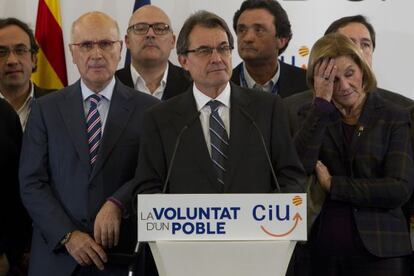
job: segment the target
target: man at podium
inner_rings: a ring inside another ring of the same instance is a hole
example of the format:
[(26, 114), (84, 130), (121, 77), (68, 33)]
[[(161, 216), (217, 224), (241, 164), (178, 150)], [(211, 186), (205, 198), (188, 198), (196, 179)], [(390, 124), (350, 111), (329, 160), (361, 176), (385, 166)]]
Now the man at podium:
[(279, 97), (236, 86), (230, 82), (232, 71), (231, 55), (233, 48), (233, 37), (225, 21), (216, 15), (206, 11), (199, 11), (188, 18), (181, 29), (177, 42), (178, 59), (182, 67), (190, 73), (194, 83), (186, 92), (153, 108), (146, 113), (139, 166), (137, 170), (137, 193), (156, 193), (160, 192), (175, 193), (239, 193), (304, 192), (304, 184), (305, 174), (290, 137), (286, 112)]

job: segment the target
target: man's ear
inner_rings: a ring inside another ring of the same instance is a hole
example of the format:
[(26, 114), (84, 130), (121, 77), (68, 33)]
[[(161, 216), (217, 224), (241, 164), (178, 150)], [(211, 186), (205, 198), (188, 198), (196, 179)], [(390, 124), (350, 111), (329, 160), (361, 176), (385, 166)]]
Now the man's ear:
[(188, 71), (187, 66), (188, 61), (188, 57), (185, 55), (180, 54), (179, 56), (178, 54), (178, 60), (182, 68), (186, 70), (187, 71)]
[(287, 45), (289, 41), (289, 39), (284, 37), (276, 37), (277, 43), (277, 48), (280, 49), (284, 48)]

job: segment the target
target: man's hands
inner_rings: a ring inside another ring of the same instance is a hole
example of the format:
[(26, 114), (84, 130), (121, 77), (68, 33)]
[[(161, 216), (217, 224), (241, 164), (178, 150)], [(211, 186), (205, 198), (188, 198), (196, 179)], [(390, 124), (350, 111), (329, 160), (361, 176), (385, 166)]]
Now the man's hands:
[(95, 264), (98, 269), (103, 270), (104, 268), (104, 263), (107, 262), (107, 257), (105, 252), (101, 246), (97, 243), (86, 233), (77, 230), (72, 233), (69, 241), (64, 245), (69, 253), (80, 265), (85, 266)]
[(94, 230), (94, 240), (89, 234), (79, 231), (72, 232), (69, 241), (64, 245), (69, 253), (80, 265), (85, 266), (94, 264), (98, 269), (102, 270), (104, 269), (104, 265), (107, 261), (107, 256), (103, 248), (111, 248), (118, 245), (121, 220), (122, 216), (122, 210), (116, 205), (110, 201), (106, 201), (98, 213), (95, 219)]
[(106, 201), (98, 213), (95, 220), (94, 231), (94, 237), (96, 242), (106, 248), (112, 248), (118, 244), (119, 238), (120, 227), (122, 216), (122, 210), (116, 205), (110, 201)]

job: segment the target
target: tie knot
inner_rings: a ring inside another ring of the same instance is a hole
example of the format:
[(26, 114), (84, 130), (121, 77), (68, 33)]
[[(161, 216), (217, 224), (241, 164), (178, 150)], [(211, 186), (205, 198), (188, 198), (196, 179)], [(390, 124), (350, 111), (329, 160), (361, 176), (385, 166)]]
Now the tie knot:
[(215, 100), (211, 100), (213, 101), (208, 102), (209, 107), (210, 105), (211, 112), (216, 112), (218, 108), (221, 104), (221, 102)]
[(88, 98), (90, 101), (91, 106), (96, 107), (101, 100), (102, 99), (101, 96), (100, 96), (96, 94), (92, 94), (94, 95), (90, 95)]

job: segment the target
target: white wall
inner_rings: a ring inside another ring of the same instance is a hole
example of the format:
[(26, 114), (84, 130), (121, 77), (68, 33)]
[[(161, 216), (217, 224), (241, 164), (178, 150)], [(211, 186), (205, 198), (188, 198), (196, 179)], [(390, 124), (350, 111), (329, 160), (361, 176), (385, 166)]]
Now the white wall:
[[(315, 40), (319, 38), (330, 23), (339, 17), (357, 14), (363, 14), (367, 16), (377, 31), (377, 48), (374, 54), (374, 68), (381, 87), (395, 91), (414, 99), (414, 90), (410, 81), (414, 72), (412, 68), (414, 61), (412, 50), (414, 43), (414, 35), (412, 15), (413, 4), (407, 0), (368, 0), (357, 2), (345, 0), (281, 0), (280, 2), (287, 11), (291, 21), (294, 35), (289, 47), (284, 55), (286, 60), (290, 61), (293, 55), (296, 60), (296, 65), (307, 64), (307, 56), (303, 57), (299, 55), (298, 49), (304, 45), (310, 49)], [(128, 20), (132, 11), (134, 0), (61, 0), (62, 24), (65, 44), (69, 44), (69, 38), (71, 22), (86, 11), (99, 10), (106, 12), (117, 19), (123, 36), (126, 29)], [(231, 27), (233, 14), (243, 0), (152, 0), (152, 3), (161, 7), (170, 15), (174, 29), (177, 35), (182, 24), (188, 15), (199, 9), (206, 9), (214, 12), (223, 17)], [(0, 17), (15, 16), (30, 23), (33, 28), (35, 27), (38, 0), (0, 0)], [(66, 46), (66, 57), (69, 83), (73, 82), (78, 78), (78, 74), (71, 61), (70, 54)], [(239, 63), (240, 59), (235, 51), (232, 65)], [(175, 52), (171, 59), (176, 62)], [(119, 66), (123, 67), (123, 59)]]

